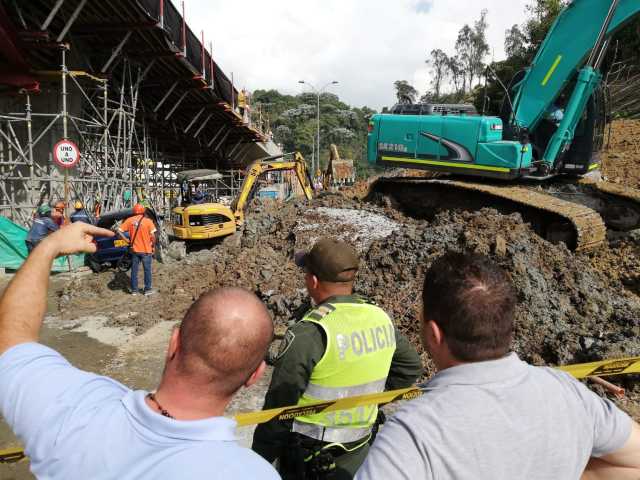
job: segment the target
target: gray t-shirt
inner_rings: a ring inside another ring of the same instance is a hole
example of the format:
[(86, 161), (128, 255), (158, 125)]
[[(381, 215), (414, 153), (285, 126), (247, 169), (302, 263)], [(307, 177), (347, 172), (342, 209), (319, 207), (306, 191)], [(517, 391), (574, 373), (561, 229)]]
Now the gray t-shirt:
[(604, 455), (622, 447), (631, 435), (631, 419), (611, 402), (601, 398), (567, 374), (553, 369), (529, 366), (513, 353), (499, 360), (460, 365), (439, 372), (424, 386), (430, 390), (425, 395), (404, 405), (383, 426), (366, 460), (356, 475), (356, 480), (381, 479), (485, 479), (489, 480), (538, 479), (579, 479), (590, 457)]

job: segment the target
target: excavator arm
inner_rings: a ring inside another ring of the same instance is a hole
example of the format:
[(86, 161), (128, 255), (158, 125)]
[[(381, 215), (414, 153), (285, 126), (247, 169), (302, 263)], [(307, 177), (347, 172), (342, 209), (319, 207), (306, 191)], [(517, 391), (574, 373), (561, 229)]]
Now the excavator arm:
[(310, 200), (313, 198), (313, 191), (306, 166), (304, 158), (299, 152), (295, 152), (293, 160), (283, 160), (283, 155), (260, 160), (253, 163), (248, 169), (235, 204), (232, 208), (237, 222), (242, 223), (244, 215), (244, 210), (256, 181), (262, 174), (272, 171), (295, 171), (298, 180), (307, 199)]
[(580, 116), (588, 98), (600, 82), (597, 72), (611, 36), (640, 13), (640, 2), (636, 0), (575, 0), (560, 13), (524, 77), (513, 89), (516, 93), (513, 102), (513, 114), (512, 121), (517, 128), (533, 131), (561, 94), (585, 67), (593, 70), (589, 76), (586, 71), (577, 82), (578, 98), (574, 98), (574, 105)]

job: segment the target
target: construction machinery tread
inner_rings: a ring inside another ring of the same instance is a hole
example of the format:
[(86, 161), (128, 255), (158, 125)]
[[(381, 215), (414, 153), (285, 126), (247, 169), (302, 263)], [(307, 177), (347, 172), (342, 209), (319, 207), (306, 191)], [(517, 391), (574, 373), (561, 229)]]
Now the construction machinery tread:
[(634, 188), (619, 184), (603, 181), (593, 183), (585, 182), (585, 184), (593, 186), (600, 192), (639, 204), (640, 204), (640, 190)]
[(594, 210), (588, 207), (557, 198), (551, 195), (528, 188), (457, 180), (441, 179), (399, 178), (383, 179), (384, 183), (398, 183), (400, 188), (403, 184), (430, 184), (463, 191), (477, 192), (508, 201), (539, 212), (543, 214), (552, 214), (571, 224), (574, 230), (575, 238), (573, 247), (574, 251), (588, 251), (596, 249), (603, 244), (606, 238), (606, 226), (601, 216)]

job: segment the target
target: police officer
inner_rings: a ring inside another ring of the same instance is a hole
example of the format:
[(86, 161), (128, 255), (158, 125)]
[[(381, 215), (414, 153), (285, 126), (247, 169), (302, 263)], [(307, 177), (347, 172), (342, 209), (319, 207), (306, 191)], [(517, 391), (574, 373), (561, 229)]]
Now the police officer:
[(78, 222), (82, 222), (86, 223), (91, 224), (92, 222), (84, 207), (83, 203), (80, 201), (76, 201), (74, 205), (75, 212), (69, 217), (72, 223)]
[[(388, 315), (380, 308), (363, 297), (353, 294), (353, 285), (359, 262), (355, 249), (344, 242), (327, 238), (319, 240), (310, 251), (296, 254), (296, 264), (304, 269), (306, 288), (316, 307), (308, 311), (301, 320), (288, 329), (281, 344), (264, 405), (265, 409), (294, 405), (303, 406), (308, 403), (407, 387), (413, 384), (422, 372), (420, 359), (416, 351), (394, 326)], [(376, 404), (332, 412), (303, 416), (287, 422), (272, 421), (258, 426), (254, 435), (252, 448), (270, 462), (278, 461), (280, 472), (284, 479), (351, 479), (366, 456), (378, 413)]]
[(53, 212), (49, 204), (44, 204), (37, 208), (37, 215), (34, 219), (25, 241), (27, 249), (29, 253), (49, 234), (59, 229), (59, 224), (51, 218)]

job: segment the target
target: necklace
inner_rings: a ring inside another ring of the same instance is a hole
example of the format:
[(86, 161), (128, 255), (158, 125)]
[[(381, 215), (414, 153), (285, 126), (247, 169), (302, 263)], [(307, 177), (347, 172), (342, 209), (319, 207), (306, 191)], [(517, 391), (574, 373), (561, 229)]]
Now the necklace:
[(162, 415), (168, 418), (175, 419), (168, 411), (163, 408), (157, 400), (154, 394), (150, 392), (145, 396), (156, 405), (158, 409), (161, 414)]

